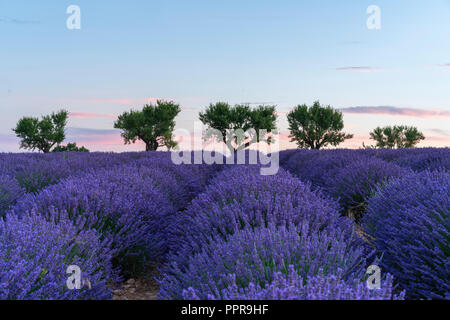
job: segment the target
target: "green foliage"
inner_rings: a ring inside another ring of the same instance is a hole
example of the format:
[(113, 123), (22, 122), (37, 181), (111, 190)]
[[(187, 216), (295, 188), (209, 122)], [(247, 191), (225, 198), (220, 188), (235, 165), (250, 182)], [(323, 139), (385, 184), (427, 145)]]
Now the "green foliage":
[(211, 137), (215, 137), (218, 142), (223, 142), (228, 146), (229, 150), (233, 152), (247, 148), (253, 143), (262, 141), (266, 141), (269, 144), (273, 142), (272, 138), (269, 134), (276, 130), (276, 121), (275, 106), (267, 106), (261, 105), (253, 109), (246, 105), (239, 105), (231, 106), (227, 103), (223, 102), (218, 102), (209, 106), (205, 111), (200, 113), (199, 117), (203, 124), (209, 126), (204, 139), (208, 141)]
[(408, 126), (387, 126), (382, 128), (378, 127), (370, 133), (370, 138), (376, 142), (376, 147), (381, 148), (412, 148), (416, 146), (420, 141), (425, 139), (423, 133), (419, 131), (416, 127)]
[(353, 135), (341, 132), (344, 127), (342, 113), (334, 109), (330, 106), (321, 106), (317, 100), (310, 108), (306, 105), (299, 105), (292, 110), (287, 116), (289, 125), (291, 141), (296, 143), (301, 148), (319, 149), (328, 145), (336, 146), (347, 139), (353, 138)]
[(54, 177), (39, 170), (35, 171), (29, 171), (17, 174), (17, 180), (20, 186), (25, 189), (26, 193), (31, 193), (36, 194), (46, 187), (54, 184), (58, 183), (60, 179), (58, 177)]
[(69, 143), (65, 146), (63, 146), (59, 145), (54, 148), (52, 152), (89, 152), (89, 150), (83, 146), (79, 147), (75, 144), (77, 143)]
[(49, 153), (54, 145), (61, 143), (65, 138), (65, 128), (67, 123), (68, 113), (65, 109), (50, 115), (43, 116), (41, 120), (33, 117), (25, 117), (21, 118), (13, 130), (21, 140), (20, 148), (35, 150), (37, 149), (45, 153)]
[(137, 111), (131, 110), (120, 115), (114, 125), (115, 128), (123, 130), (122, 135), (126, 144), (134, 143), (138, 140), (142, 140), (146, 145), (146, 151), (156, 150), (160, 147), (167, 147), (169, 150), (173, 148), (177, 145), (173, 138), (172, 134), (175, 126), (175, 122), (174, 120), (181, 110), (177, 103), (158, 100), (156, 104), (145, 105), (141, 111)]

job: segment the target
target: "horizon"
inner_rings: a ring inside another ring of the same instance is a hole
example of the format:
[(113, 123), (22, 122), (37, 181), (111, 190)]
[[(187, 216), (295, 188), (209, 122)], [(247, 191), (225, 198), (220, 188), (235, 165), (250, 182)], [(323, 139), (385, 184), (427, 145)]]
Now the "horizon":
[[(229, 1), (225, 3), (171, 1), (162, 3), (135, 0), (124, 3), (70, 1), (34, 3), (21, 0), (12, 2), (0, 1), (0, 35), (2, 42), (0, 77), (0, 152), (27, 152), (19, 147), (19, 140), (11, 130), (22, 116), (40, 116), (65, 108), (71, 113), (65, 143), (74, 142), (93, 151), (131, 152), (144, 150), (142, 142), (125, 146), (119, 130), (113, 129), (114, 118), (122, 112), (139, 108), (158, 99), (172, 100), (180, 104), (182, 111), (176, 119), (176, 129), (192, 129), (200, 111), (216, 101), (227, 101), (231, 104), (247, 103), (253, 106), (260, 104), (277, 105), (280, 150), (297, 148), (295, 143), (288, 141), (286, 113), (298, 104), (310, 105), (316, 100), (340, 110), (344, 113), (344, 131), (356, 135), (338, 147), (353, 149), (374, 143), (369, 137), (369, 132), (378, 126), (393, 125), (415, 126), (425, 134), (426, 140), (419, 143), (418, 147), (450, 147), (449, 121), (450, 117), (450, 42), (450, 0), (417, 1), (398, 3), (383, 0), (336, 2), (324, 0), (320, 4), (285, 0), (282, 5), (268, 1)], [(81, 11), (81, 29), (70, 30), (67, 26), (67, 7), (77, 4)], [(366, 12), (372, 4), (380, 7), (380, 29), (369, 29), (367, 23), (371, 15)]]

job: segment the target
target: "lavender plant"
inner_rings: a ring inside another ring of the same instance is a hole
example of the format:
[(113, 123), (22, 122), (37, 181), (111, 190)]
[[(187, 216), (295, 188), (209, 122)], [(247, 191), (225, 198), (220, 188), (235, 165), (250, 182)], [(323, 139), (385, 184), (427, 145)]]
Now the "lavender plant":
[[(262, 290), (271, 290), (271, 284), (276, 281), (275, 277), (279, 271), (285, 276), (290, 274), (289, 265), (293, 266), (295, 273), (305, 281), (321, 273), (325, 276), (334, 275), (344, 282), (358, 279), (362, 281), (366, 265), (366, 252), (364, 247), (348, 237), (347, 232), (338, 228), (317, 233), (309, 233), (312, 222), (300, 228), (294, 225), (280, 226), (271, 225), (267, 228), (243, 229), (224, 239), (219, 239), (204, 245), (199, 253), (186, 257), (187, 268), (179, 267), (175, 261), (160, 280), (160, 299), (182, 299), (184, 289), (193, 288), (196, 296), (202, 299), (207, 299), (212, 296), (219, 299), (230, 297), (233, 291), (236, 292), (236, 287), (244, 292), (253, 286)], [(230, 273), (235, 276), (231, 283), (227, 277)], [(298, 287), (298, 283), (294, 286), (301, 291), (302, 286)], [(282, 290), (290, 290), (288, 285)]]
[(376, 248), (383, 255), (382, 266), (392, 274), (406, 291), (409, 298), (434, 299), (450, 298), (450, 249), (449, 245), (450, 241), (450, 174), (444, 170), (431, 172), (427, 171), (416, 174), (410, 174), (391, 182), (387, 185), (379, 188), (376, 194), (368, 200), (368, 208), (364, 220), (365, 232), (371, 237)]
[[(318, 274), (310, 277), (305, 281), (299, 275), (294, 266), (290, 264), (287, 275), (281, 272), (277, 272), (272, 276), (273, 280), (271, 283), (266, 283), (263, 287), (252, 282), (246, 288), (242, 288), (238, 285), (235, 274), (228, 275), (226, 282), (230, 285), (222, 290), (218, 297), (213, 293), (208, 295), (208, 300), (217, 300), (221, 299), (226, 300), (403, 300), (405, 297), (405, 292), (395, 294), (393, 288), (393, 278), (389, 273), (381, 284), (381, 289), (369, 289), (365, 283), (357, 279), (347, 282), (342, 280), (343, 274), (342, 270), (338, 269), (336, 275), (326, 275), (322, 268), (319, 270)], [(201, 300), (197, 292), (192, 286), (187, 289), (183, 290), (183, 300)]]
[(133, 274), (149, 260), (155, 260), (166, 252), (166, 237), (163, 223), (175, 210), (169, 200), (153, 185), (152, 177), (143, 177), (132, 167), (123, 166), (108, 170), (98, 170), (79, 177), (70, 178), (62, 181), (56, 185), (48, 187), (36, 195), (28, 193), (12, 208), (16, 215), (21, 216), (31, 211), (35, 211), (50, 220), (58, 222), (59, 215), (50, 215), (49, 211), (62, 212), (67, 212), (69, 217), (80, 231), (85, 230), (95, 229), (102, 239), (109, 239), (112, 243), (112, 248), (117, 249), (117, 254), (114, 258), (117, 264), (122, 266), (125, 274)]
[(408, 173), (409, 171), (396, 165), (377, 158), (370, 158), (366, 159), (359, 159), (354, 161), (340, 170), (333, 178), (329, 180), (325, 189), (329, 194), (338, 199), (342, 206), (345, 213), (350, 216), (359, 220), (364, 212), (367, 199), (371, 196), (377, 186), (385, 184), (391, 179), (398, 178)]
[(2, 218), (6, 211), (10, 206), (14, 205), (19, 197), (25, 193), (25, 192), (20, 186), (15, 178), (8, 175), (0, 172), (0, 218)]
[(280, 225), (292, 223), (300, 227), (304, 225), (308, 227), (311, 234), (322, 230), (339, 228), (345, 229), (350, 236), (353, 229), (352, 223), (341, 217), (338, 211), (338, 205), (332, 200), (326, 198), (318, 191), (311, 191), (310, 187), (283, 170), (273, 176), (260, 176), (259, 166), (235, 166), (230, 169), (226, 169), (213, 180), (204, 193), (200, 194), (185, 211), (174, 216), (175, 221), (172, 225), (171, 234), (172, 241), (171, 248), (173, 252), (183, 252), (180, 258), (201, 250), (202, 245), (218, 237), (224, 238), (228, 235), (245, 228), (255, 228), (271, 224)]
[[(79, 231), (66, 216), (62, 215), (58, 223), (46, 221), (42, 216), (33, 213), (20, 218), (13, 214), (8, 214), (5, 220), (0, 219), (0, 300), (52, 300), (81, 299), (110, 299), (112, 295), (107, 286), (107, 281), (114, 281), (116, 277), (111, 265), (112, 253), (107, 242), (98, 240), (97, 233), (91, 230)], [(89, 290), (87, 286), (78, 290), (69, 290), (66, 283), (69, 276), (66, 272), (69, 265), (77, 265), (82, 271), (82, 278), (92, 286)]]
[(436, 148), (430, 148), (422, 150), (412, 150), (408, 152), (401, 153), (395, 163), (401, 166), (406, 167), (418, 172), (428, 170), (430, 171), (443, 169), (449, 171), (450, 169), (450, 148), (434, 149)]
[(365, 151), (347, 150), (298, 150), (297, 153), (293, 154), (285, 163), (284, 167), (305, 182), (311, 182), (313, 187), (319, 187), (323, 188), (329, 186), (329, 182), (333, 179), (340, 170), (354, 161), (360, 159), (366, 159)]

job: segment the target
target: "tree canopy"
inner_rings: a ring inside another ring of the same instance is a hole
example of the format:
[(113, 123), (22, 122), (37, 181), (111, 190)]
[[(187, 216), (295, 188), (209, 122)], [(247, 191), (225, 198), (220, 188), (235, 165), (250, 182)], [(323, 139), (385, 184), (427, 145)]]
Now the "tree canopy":
[(410, 126), (388, 126), (384, 127), (378, 127), (370, 133), (370, 138), (376, 142), (376, 147), (381, 148), (412, 148), (416, 146), (420, 141), (425, 139), (425, 136), (416, 127)]
[(68, 115), (68, 111), (62, 109), (61, 111), (44, 116), (41, 119), (33, 117), (25, 117), (21, 118), (13, 130), (21, 140), (20, 147), (24, 149), (35, 150), (39, 150), (45, 153), (49, 153), (52, 147), (64, 141), (65, 137), (65, 128), (67, 124)]
[(200, 113), (199, 117), (203, 124), (209, 126), (204, 139), (208, 141), (211, 137), (215, 137), (217, 141), (225, 143), (230, 151), (233, 152), (247, 148), (252, 144), (256, 142), (264, 141), (269, 144), (273, 142), (272, 138), (270, 134), (276, 130), (276, 121), (275, 106), (269, 106), (261, 105), (255, 108), (250, 108), (250, 106), (244, 104), (232, 106), (225, 102), (218, 102), (209, 106), (205, 111)]
[(115, 129), (122, 129), (122, 136), (126, 144), (130, 144), (140, 140), (145, 143), (147, 151), (156, 150), (161, 147), (166, 147), (170, 150), (177, 145), (173, 138), (173, 131), (176, 124), (174, 120), (181, 110), (178, 104), (171, 101), (158, 100), (155, 104), (146, 104), (141, 111), (131, 110), (120, 115), (114, 125)]
[(54, 152), (89, 152), (89, 150), (83, 146), (79, 147), (75, 144), (77, 143), (69, 143), (65, 146), (58, 145), (51, 151)]
[(288, 119), (291, 141), (296, 143), (301, 148), (319, 149), (328, 145), (336, 146), (346, 140), (353, 138), (353, 135), (342, 132), (344, 126), (342, 113), (339, 111), (334, 109), (330, 106), (321, 106), (318, 100), (311, 106), (304, 105), (299, 105), (289, 112), (287, 117)]

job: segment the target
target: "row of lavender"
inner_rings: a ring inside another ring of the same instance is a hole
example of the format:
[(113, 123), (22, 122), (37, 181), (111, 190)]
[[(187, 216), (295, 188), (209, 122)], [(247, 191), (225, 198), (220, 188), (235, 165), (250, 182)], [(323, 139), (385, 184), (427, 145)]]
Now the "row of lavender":
[[(106, 154), (10, 155), (0, 156), (0, 275), (0, 299), (109, 299), (114, 285), (123, 279), (135, 275), (145, 268), (147, 264), (164, 258), (168, 250), (168, 228), (175, 213), (183, 209), (196, 194), (200, 193), (216, 170), (215, 166), (175, 166), (170, 159), (170, 153), (146, 153)], [(82, 283), (87, 285), (80, 290), (69, 290), (66, 283), (68, 266), (78, 266), (82, 272)]]
[(339, 202), (341, 214), (354, 219), (366, 240), (382, 258), (380, 264), (384, 270), (392, 274), (401, 288), (406, 290), (408, 298), (423, 299), (450, 299), (450, 173), (450, 149), (431, 149), (409, 149), (397, 150), (387, 149), (314, 151), (302, 150), (293, 150), (282, 152), (280, 156), (281, 165), (305, 182), (311, 183), (312, 187), (319, 190)]
[(369, 290), (364, 280), (367, 267), (377, 261), (374, 251), (356, 235), (352, 221), (340, 215), (337, 202), (327, 197), (318, 190), (314, 191), (309, 186), (282, 169), (275, 176), (261, 176), (258, 166), (235, 166), (224, 170), (211, 183), (203, 193), (193, 200), (188, 208), (179, 214), (171, 229), (171, 236), (178, 240), (168, 259), (168, 263), (161, 267), (160, 298), (165, 299), (364, 299), (404, 299), (404, 292), (394, 293), (392, 276), (387, 273), (384, 277), (381, 290)]

